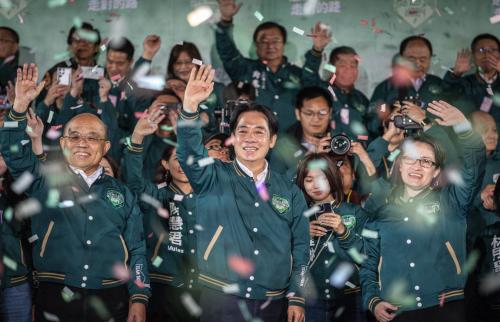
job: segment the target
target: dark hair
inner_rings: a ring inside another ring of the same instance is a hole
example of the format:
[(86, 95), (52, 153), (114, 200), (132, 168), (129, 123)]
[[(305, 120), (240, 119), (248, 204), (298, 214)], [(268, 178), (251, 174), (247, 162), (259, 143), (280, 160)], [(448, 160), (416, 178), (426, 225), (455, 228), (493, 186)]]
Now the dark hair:
[(357, 53), (354, 48), (347, 46), (341, 46), (333, 49), (332, 50), (330, 54), (329, 60), (331, 64), (335, 65), (339, 55), (343, 54), (346, 55), (357, 55)]
[(312, 162), (325, 162), (327, 167), (319, 169), (325, 174), (328, 181), (330, 188), (330, 192), (334, 199), (337, 206), (342, 202), (344, 193), (343, 192), (343, 186), (341, 178), (340, 170), (336, 165), (331, 159), (328, 154), (324, 153), (312, 153), (308, 155), (299, 163), (297, 171), (296, 182), (297, 186), (302, 190), (306, 199), (308, 203), (312, 203), (312, 198), (307, 195), (305, 188), (304, 181), (307, 176), (309, 172), (309, 164)]
[(430, 56), (434, 55), (433, 54), (433, 48), (431, 42), (426, 38), (422, 36), (418, 35), (414, 36), (411, 36), (406, 38), (401, 42), (399, 52), (400, 55), (403, 55), (403, 53), (410, 42), (417, 41), (422, 41), (428, 48), (430, 52)]
[(480, 40), (484, 40), (486, 39), (494, 41), (497, 45), (498, 48), (500, 48), (500, 40), (495, 36), (491, 34), (487, 33), (483, 33), (483, 34), (478, 35), (472, 40), (471, 45), (471, 51), (475, 52), (475, 48), (477, 44)]
[(338, 162), (347, 163), (350, 165), (350, 169), (351, 167), (353, 173), (355, 173), (355, 167), (354, 163), (355, 161), (354, 156), (347, 154), (343, 155), (339, 155), (332, 153), (330, 153), (330, 157), (333, 162), (340, 168), (340, 166), (338, 163)]
[(253, 41), (257, 43), (257, 37), (260, 32), (260, 31), (269, 29), (274, 28), (278, 28), (283, 38), (283, 42), (286, 43), (287, 41), (287, 32), (285, 28), (281, 25), (274, 22), (268, 21), (270, 22), (265, 22), (258, 25), (254, 32), (253, 37)]
[(107, 46), (107, 51), (111, 50), (121, 52), (126, 54), (128, 60), (132, 60), (133, 59), (135, 50), (133, 45), (130, 40), (125, 37), (121, 37), (119, 38), (115, 38), (110, 40)]
[(325, 89), (318, 86), (312, 86), (308, 87), (304, 87), (297, 93), (296, 97), (295, 108), (299, 110), (303, 107), (304, 100), (308, 100), (320, 97), (322, 97), (326, 100), (329, 107), (332, 108), (333, 104), (333, 101), (330, 93), (326, 90)]
[(250, 112), (258, 112), (264, 115), (267, 120), (268, 125), (271, 137), (278, 133), (278, 122), (276, 117), (274, 113), (266, 106), (251, 102), (246, 103), (242, 103), (238, 105), (234, 111), (231, 116), (230, 125), (230, 129), (231, 133), (234, 133), (238, 124), (240, 117), (243, 113)]
[[(162, 166), (161, 161), (165, 159), (168, 163), (176, 147), (173, 145), (168, 144), (162, 154), (161, 158), (157, 167), (157, 171), (155, 177), (155, 181), (156, 183), (160, 183), (165, 181), (169, 183), (173, 180), (169, 172)], [(176, 142), (176, 138), (177, 137), (173, 136), (168, 139), (173, 142)]]
[(121, 173), (120, 168), (118, 164), (112, 157), (108, 155), (104, 155), (103, 158), (107, 160), (114, 175), (114, 178), (118, 179), (121, 177)]
[(0, 30), (4, 30), (9, 32), (13, 38), (14, 42), (18, 44), (19, 44), (20, 40), (19, 34), (13, 29), (9, 27), (5, 26), (0, 26)]
[(493, 200), (495, 207), (496, 213), (500, 215), (500, 178), (497, 178), (497, 179), (494, 191)]
[(256, 93), (255, 89), (251, 84), (240, 81), (241, 82), (235, 83), (233, 82), (224, 87), (222, 91), (222, 97), (224, 104), (229, 100), (236, 100), (242, 95), (247, 95), (251, 101), (254, 101), (256, 97)]
[[(408, 137), (401, 143), (400, 148), (401, 151), (400, 154), (394, 163), (391, 175), (391, 180), (395, 185), (397, 187), (401, 187), (403, 183), (401, 177), (400, 171), (399, 171), (401, 164), (401, 156), (403, 156), (407, 147), (411, 146), (412, 143), (421, 143), (426, 144), (431, 147), (434, 153), (435, 158), (436, 168), (442, 169), (446, 159), (446, 155), (444, 150), (440, 143), (433, 138), (425, 134), (421, 134), (412, 137)], [(439, 189), (440, 178), (441, 174), (435, 178), (431, 184), (432, 189)]]
[(167, 79), (176, 78), (173, 67), (175, 62), (177, 61), (182, 52), (186, 52), (191, 58), (191, 59), (196, 58), (194, 59), (202, 60), (201, 55), (197, 47), (194, 43), (188, 42), (184, 42), (181, 44), (177, 44), (172, 47), (169, 58), (167, 66)]
[(83, 22), (79, 28), (75, 27), (77, 26), (72, 26), (68, 34), (67, 39), (67, 44), (70, 45), (72, 44), (73, 38), (74, 33), (81, 29), (89, 31), (95, 32), (97, 36), (97, 38), (94, 44), (100, 44), (101, 40), (101, 36), (99, 31), (98, 29), (93, 27), (93, 25), (87, 22)]
[(166, 95), (175, 97), (179, 102), (182, 102), (182, 100), (172, 89), (168, 88), (164, 88), (164, 89), (157, 93), (157, 96), (156, 94), (155, 99), (162, 95)]

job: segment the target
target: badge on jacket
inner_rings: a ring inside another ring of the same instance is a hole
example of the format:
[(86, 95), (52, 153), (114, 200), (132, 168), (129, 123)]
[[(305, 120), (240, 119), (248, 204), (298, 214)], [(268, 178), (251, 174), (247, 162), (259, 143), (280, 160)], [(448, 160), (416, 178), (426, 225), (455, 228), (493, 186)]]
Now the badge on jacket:
[(355, 227), (356, 223), (356, 217), (352, 215), (344, 215), (346, 216), (342, 216), (342, 220), (347, 229), (352, 229)]
[(124, 204), (124, 199), (123, 194), (116, 190), (112, 189), (111, 189), (107, 191), (106, 196), (106, 197), (111, 203), (115, 208), (119, 208), (123, 206)]
[(272, 200), (272, 204), (273, 208), (277, 210), (280, 214), (282, 214), (288, 210), (290, 206), (288, 200), (284, 198), (280, 197), (276, 195), (273, 195)]

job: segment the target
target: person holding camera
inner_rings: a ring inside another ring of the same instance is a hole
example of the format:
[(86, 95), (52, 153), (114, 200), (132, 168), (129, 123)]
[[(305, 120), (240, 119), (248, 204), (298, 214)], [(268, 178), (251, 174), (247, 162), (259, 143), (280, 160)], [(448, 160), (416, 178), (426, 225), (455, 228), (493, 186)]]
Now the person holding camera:
[(401, 152), (396, 160), (393, 171), (394, 185), (382, 179), (374, 183), (371, 197), (365, 202), (365, 209), (373, 213), (374, 217), (366, 225), (366, 229), (376, 232), (377, 238), (366, 238), (365, 247), (367, 258), (361, 265), (360, 276), (365, 307), (369, 309), (379, 321), (419, 321), (423, 319), (430, 321), (465, 321), (465, 308), (463, 302), (465, 281), (464, 266), (466, 251), (466, 219), (468, 211), (479, 188), (485, 165), (486, 155), (480, 136), (473, 132), (471, 125), (460, 110), (444, 101), (429, 103), (428, 111), (437, 117), (435, 122), (444, 126), (452, 126), (458, 136), (463, 158), (462, 168), (457, 174), (461, 179), (441, 189), (438, 180), (444, 169), (444, 150), (435, 140), (424, 134), (406, 139), (401, 146)]
[(217, 25), (215, 35), (217, 51), (223, 63), (225, 69), (233, 82), (244, 82), (251, 83), (256, 90), (257, 97), (256, 102), (269, 107), (276, 114), (279, 121), (280, 133), (285, 131), (295, 122), (292, 107), (294, 97), (301, 87), (319, 84), (320, 80), (318, 72), (320, 67), (322, 52), (331, 40), (331, 33), (318, 22), (311, 31), (309, 35), (313, 41), (313, 48), (306, 53), (304, 66), (300, 68), (290, 63), (284, 55), (285, 46), (287, 42), (287, 33), (284, 27), (274, 22), (263, 22), (254, 31), (253, 38), (258, 59), (244, 58), (237, 48), (231, 33), (233, 26), (233, 20), (243, 4), (236, 4), (235, 0), (218, 0), (221, 20)]
[[(214, 72), (210, 66), (202, 66), (198, 71), (192, 70), (186, 90), (180, 119), (193, 125), (177, 127), (178, 146), (177, 157), (197, 196), (197, 206), (204, 208), (197, 215), (197, 223), (202, 228), (197, 233), (197, 242), (199, 281), (202, 285), (200, 304), (203, 311), (200, 321), (247, 321), (246, 311), (266, 322), (275, 321), (303, 322), (304, 316), (304, 286), (307, 269), (309, 236), (307, 220), (302, 213), (308, 209), (301, 190), (283, 176), (270, 169), (265, 158), (270, 148), (275, 146), (278, 129), (276, 117), (269, 108), (256, 104), (240, 104), (233, 114), (230, 127), (235, 155), (235, 161), (228, 163), (207, 158), (207, 152), (202, 144), (201, 128), (194, 126), (199, 119), (198, 105), (209, 96), (213, 88)], [(286, 271), (291, 274), (275, 274)], [(242, 306), (248, 309), (242, 312)]]
[[(312, 294), (307, 296), (306, 305), (306, 320), (316, 322), (344, 321), (349, 322), (354, 321), (358, 322), (365, 321), (361, 298), (359, 279), (354, 266), (359, 259), (349, 254), (356, 254), (362, 247), (363, 242), (360, 233), (369, 215), (360, 207), (345, 201), (341, 177), (338, 167), (326, 153), (311, 153), (304, 158), (298, 167), (296, 183), (303, 192), (310, 207), (317, 207), (317, 211), (309, 217), (309, 225), (311, 238), (310, 243), (309, 276), (307, 283)], [(339, 271), (346, 268), (351, 272), (342, 281), (336, 281), (336, 275), (340, 275)]]

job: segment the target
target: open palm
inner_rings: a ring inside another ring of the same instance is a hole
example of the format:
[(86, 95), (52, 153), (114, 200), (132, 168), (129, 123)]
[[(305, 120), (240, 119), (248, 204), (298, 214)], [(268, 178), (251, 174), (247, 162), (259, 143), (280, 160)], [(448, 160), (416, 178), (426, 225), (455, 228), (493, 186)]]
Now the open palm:
[(30, 102), (34, 100), (39, 94), (44, 87), (45, 82), (43, 81), (37, 85), (38, 73), (38, 67), (34, 64), (24, 64), (22, 69), (18, 67), (17, 74), (17, 78), (15, 88), (15, 93), (16, 101), (20, 104), (16, 104), (19, 109), (15, 108), (19, 112), (25, 112)]
[(209, 65), (202, 65), (197, 72), (196, 68), (192, 69), (186, 89), (184, 95), (184, 107), (188, 109), (189, 111), (194, 112), (197, 110), (198, 105), (209, 97), (213, 90), (214, 85), (213, 81), (215, 74), (215, 70)]

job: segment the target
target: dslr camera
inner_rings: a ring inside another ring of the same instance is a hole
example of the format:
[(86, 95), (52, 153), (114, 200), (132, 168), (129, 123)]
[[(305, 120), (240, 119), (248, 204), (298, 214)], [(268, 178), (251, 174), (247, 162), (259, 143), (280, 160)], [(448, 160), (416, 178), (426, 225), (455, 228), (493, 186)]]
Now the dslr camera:
[(331, 152), (336, 155), (344, 155), (348, 153), (351, 147), (351, 139), (347, 136), (343, 134), (339, 134), (332, 137), (330, 145), (331, 145)]

